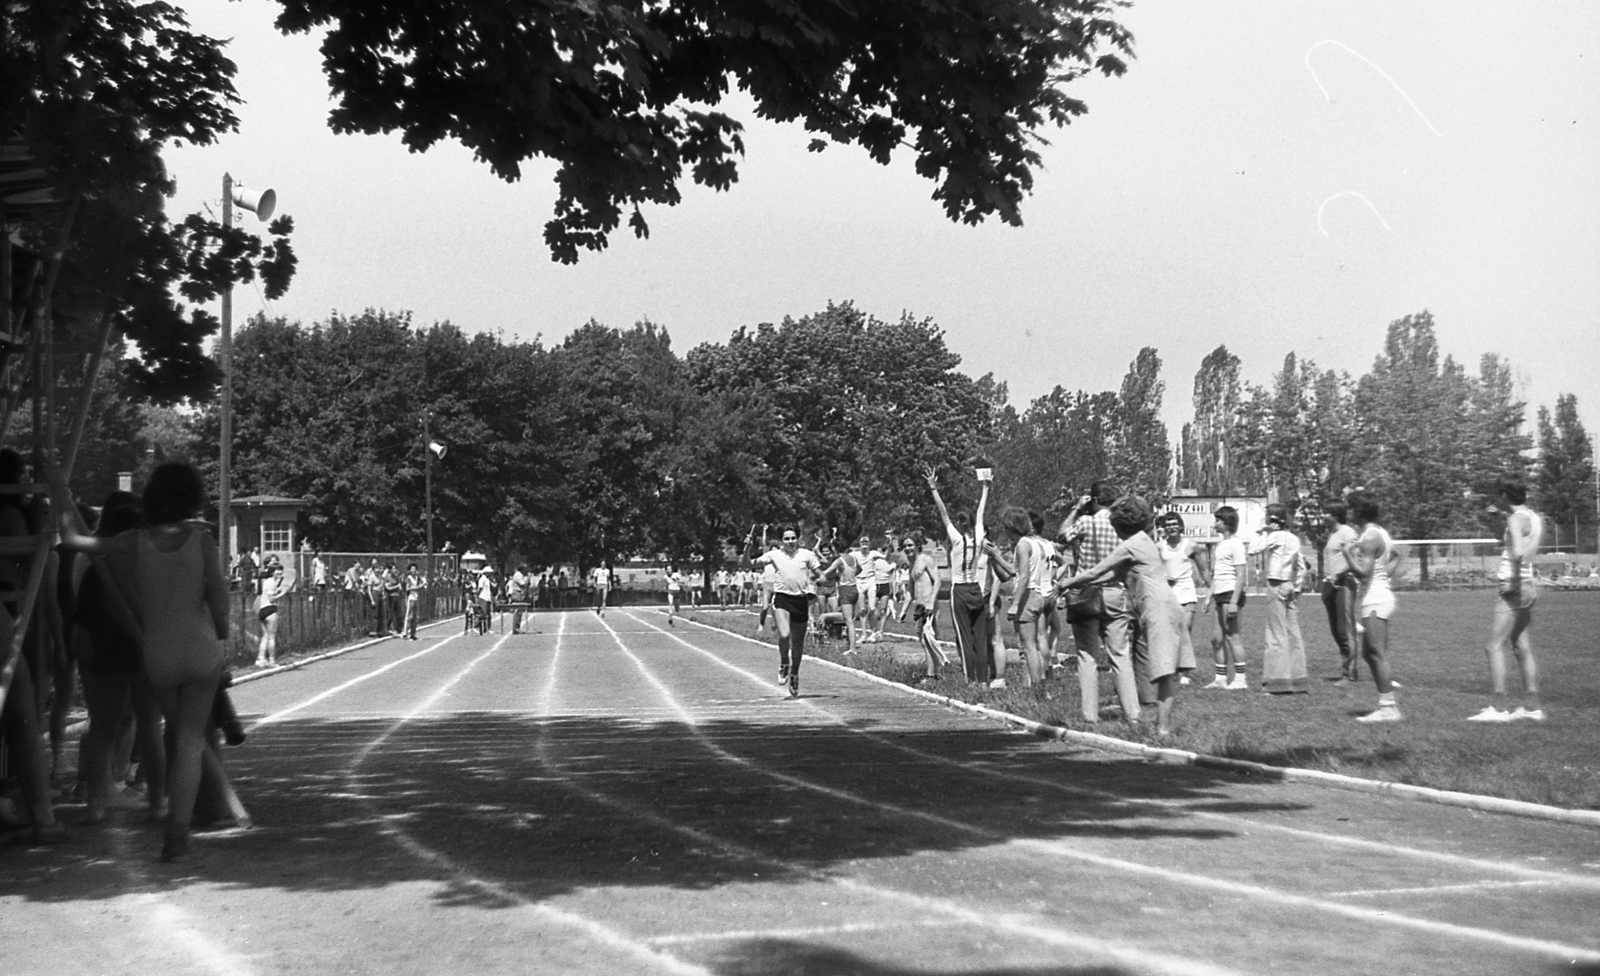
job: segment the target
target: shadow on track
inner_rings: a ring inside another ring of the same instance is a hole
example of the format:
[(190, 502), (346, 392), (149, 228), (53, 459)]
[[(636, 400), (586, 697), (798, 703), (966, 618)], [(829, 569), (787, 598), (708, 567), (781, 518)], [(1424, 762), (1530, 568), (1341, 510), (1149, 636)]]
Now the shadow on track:
[[(1236, 812), (1287, 809), (1282, 802), (1238, 803), (1221, 788), (1239, 782), (1232, 774), (1095, 756), (1079, 760), (1023, 745), (1017, 736), (998, 730), (886, 730), (881, 740), (837, 725), (719, 720), (696, 725), (575, 716), (538, 719), (505, 714), (465, 713), (405, 722), (350, 775), (351, 758), (392, 728), (391, 720), (283, 721), (228, 757), (258, 829), (198, 840), (206, 859), (181, 869), (149, 864), (157, 883), (192, 874), (218, 885), (312, 891), (360, 890), (416, 880), (444, 881), (441, 904), (495, 909), (515, 902), (460, 878), (483, 878), (532, 902), (583, 887), (642, 885), (702, 890), (736, 882), (783, 883), (849, 861), (968, 849), (1011, 839), (1104, 837), (1202, 842), (1234, 835), (1184, 818), (1183, 812), (1130, 803), (1116, 797), (1159, 799)], [(77, 839), (52, 851), (0, 852), (0, 895), (64, 902), (114, 897), (128, 891), (103, 828), (81, 827)], [(129, 812), (123, 822), (126, 855), (153, 861), (161, 835)], [(975, 770), (980, 765), (1113, 794), (1097, 798), (1001, 780)], [(444, 867), (420, 859), (382, 834), (395, 827), (448, 860)], [(982, 828), (988, 837), (903, 812), (915, 811)], [(959, 763), (936, 763), (891, 747), (884, 740)], [(835, 794), (775, 779), (763, 769), (801, 778)], [(744, 762), (714, 756), (699, 735)]]

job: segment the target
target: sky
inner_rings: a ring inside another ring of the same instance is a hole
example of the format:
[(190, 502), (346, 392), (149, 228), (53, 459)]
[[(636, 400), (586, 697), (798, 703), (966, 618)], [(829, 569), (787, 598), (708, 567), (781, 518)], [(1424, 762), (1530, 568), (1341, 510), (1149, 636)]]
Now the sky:
[(372, 307), (551, 345), (591, 319), (622, 328), (647, 319), (667, 328), (679, 353), (748, 325), (801, 317), (845, 300), (884, 320), (906, 313), (938, 323), (966, 372), (1004, 380), (1018, 409), (1053, 388), (1115, 390), (1141, 346), (1160, 352), (1171, 433), (1190, 417), (1193, 377), (1203, 357), (1221, 344), (1240, 357), (1245, 379), (1267, 385), (1288, 352), (1358, 376), (1370, 369), (1391, 320), (1432, 311), (1442, 348), (1473, 371), (1484, 352), (1508, 358), (1531, 409), (1573, 392), (1591, 435), (1600, 429), (1600, 5), (1586, 0), (1283, 3), (1279, 0), (1146, 0), (1122, 12), (1137, 54), (1123, 78), (1090, 78), (1069, 88), (1090, 110), (1069, 126), (1040, 133), (1049, 141), (1021, 226), (951, 224), (904, 153), (883, 167), (852, 146), (807, 153), (804, 129), (759, 121), (739, 96), (722, 106), (747, 126), (740, 181), (725, 194), (686, 184), (680, 206), (646, 210), (652, 236), (636, 241), (625, 228), (574, 267), (552, 262), (540, 236), (555, 199), (554, 165), (538, 160), (507, 185), (454, 142), (413, 155), (393, 136), (336, 136), (325, 125), (330, 105), (315, 37), (278, 35), (271, 0), (183, 2), (195, 29), (225, 39), (238, 68), (240, 131), (211, 146), (173, 149), (174, 217), (219, 202), (224, 171), (253, 189), (272, 187), (294, 223), (300, 266), (289, 294), (269, 305), (253, 287), (235, 289), (236, 321), (260, 311), (307, 323)]

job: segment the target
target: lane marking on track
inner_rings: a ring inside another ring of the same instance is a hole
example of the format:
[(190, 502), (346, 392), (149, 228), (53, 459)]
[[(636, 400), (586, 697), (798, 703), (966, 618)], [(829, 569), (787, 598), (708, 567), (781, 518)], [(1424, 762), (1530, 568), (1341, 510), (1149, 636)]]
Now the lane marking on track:
[[(132, 829), (115, 825), (107, 831), (111, 852), (121, 873), (135, 893), (130, 900), (148, 921), (148, 925), (136, 926), (139, 936), (164, 952), (175, 946), (179, 947), (202, 969), (217, 976), (250, 976), (253, 972), (247, 961), (207, 935), (190, 913), (170, 901), (166, 892), (149, 889), (173, 887), (173, 878), (154, 878), (151, 871), (133, 859), (128, 842)], [(163, 875), (185, 870), (182, 866), (163, 866), (160, 870)], [(114, 954), (125, 946), (119, 946), (108, 951)]]
[[(1032, 863), (1038, 862), (1028, 851), (1039, 851), (1128, 874), (1152, 877), (1205, 890), (1216, 891), (1282, 906), (1290, 906), (1346, 916), (1361, 921), (1379, 923), (1578, 960), (1600, 963), (1600, 950), (1457, 924), (1358, 907), (1317, 897), (1155, 866), (1082, 851), (1065, 842), (1009, 838), (989, 830), (929, 812), (881, 801), (762, 766), (731, 754), (702, 736), (710, 750), (773, 779), (835, 799), (917, 820), (990, 841)], [(622, 646), (623, 651), (643, 671), (644, 663)], [(676, 705), (676, 699), (663, 687), (663, 696)], [(760, 679), (738, 667), (727, 665), (755, 680)], [(698, 728), (692, 717), (685, 712), (687, 725)], [(660, 687), (654, 676), (646, 673), (647, 680)]]
[[(871, 738), (896, 751), (921, 757), (934, 763), (1007, 781), (1045, 788), (1066, 794), (1156, 808), (1219, 823), (1264, 830), (1336, 846), (1412, 858), (1471, 870), (1491, 870), (1547, 883), (1600, 891), (1600, 878), (1530, 867), (1515, 863), (1490, 860), (1299, 828), (1213, 811), (1194, 809), (1189, 802), (1133, 797), (1088, 787), (1072, 785), (1013, 772), (972, 766), (889, 739), (879, 733), (846, 723), (809, 700), (802, 700), (842, 728)], [(765, 679), (658, 626), (657, 633), (672, 639), (760, 685), (766, 686)], [(686, 621), (710, 632), (771, 649), (770, 644), (693, 621)], [(847, 672), (856, 670), (834, 664), (834, 668)], [(1017, 735), (1032, 739), (1029, 733), (1017, 731)]]
[[(582, 786), (568, 777), (565, 784), (591, 799), (740, 858), (757, 861), (819, 882), (934, 912), (983, 929), (999, 929), (1049, 945), (1098, 954), (1119, 963), (1181, 976), (1238, 976), (1238, 971), (1183, 957), (1176, 957), (1115, 942), (1062, 930), (1046, 919), (1023, 913), (996, 914), (973, 909), (947, 898), (927, 896), (824, 873), (797, 863), (785, 861), (737, 843), (638, 808)], [(729, 753), (700, 731), (696, 719), (619, 638), (616, 645), (633, 663), (643, 677), (679, 712), (683, 723), (707, 751), (732, 764), (806, 788), (829, 792), (829, 788), (762, 768), (753, 761)]]
[[(529, 899), (508, 888), (476, 875), (444, 854), (418, 841), (391, 817), (384, 817), (376, 802), (360, 801), (381, 818), (377, 829), (409, 854), (448, 875), (453, 883), (485, 893), (543, 919), (577, 929), (596, 941), (681, 976), (714, 976), (708, 970), (684, 963), (591, 918)], [(514, 635), (506, 634), (406, 715), (399, 718), (356, 755), (346, 773), (346, 790), (355, 794), (358, 769), (366, 759), (412, 719), (424, 713), (482, 662), (494, 655)], [(551, 672), (559, 655), (560, 630), (557, 632), (557, 653), (551, 657)]]
[(436, 643), (407, 656), (388, 663), (373, 670), (313, 696), (299, 703), (265, 716), (248, 727), (247, 731), (253, 731), (265, 725), (280, 721), (285, 717), (404, 664), (427, 655), (461, 636), (457, 634), (441, 639)]
[(1370, 889), (1327, 893), (1326, 897), (1336, 898), (1401, 895), (1429, 895), (1462, 892), (1468, 893), (1526, 887), (1553, 887), (1554, 883), (1543, 881), (1483, 881), (1463, 884), (1418, 887), (1398, 889)]

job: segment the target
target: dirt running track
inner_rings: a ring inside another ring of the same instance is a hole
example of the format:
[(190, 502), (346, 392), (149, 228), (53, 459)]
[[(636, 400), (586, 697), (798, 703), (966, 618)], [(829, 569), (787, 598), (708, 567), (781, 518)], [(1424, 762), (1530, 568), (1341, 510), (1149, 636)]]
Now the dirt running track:
[(441, 626), (420, 642), (390, 641), (236, 688), (251, 740), (228, 757), (258, 828), (200, 836), (201, 859), (177, 866), (158, 863), (159, 833), (130, 812), (57, 848), (0, 850), (0, 970), (7, 974), (174, 974), (959, 974), (1600, 974), (1600, 831), (1145, 762), (1035, 740), (827, 667), (807, 666), (797, 702), (777, 690), (773, 649), (644, 611), (539, 615), (537, 635), (465, 635)]

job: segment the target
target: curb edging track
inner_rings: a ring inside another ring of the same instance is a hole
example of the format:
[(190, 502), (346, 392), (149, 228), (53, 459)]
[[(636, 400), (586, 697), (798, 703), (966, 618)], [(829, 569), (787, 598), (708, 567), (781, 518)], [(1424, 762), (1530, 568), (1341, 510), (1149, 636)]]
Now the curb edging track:
[[(1600, 829), (1600, 811), (1573, 809), (1455, 791), (1368, 779), (1310, 769), (1280, 767), (1249, 761), (1212, 756), (1179, 749), (1150, 746), (1109, 736), (1046, 724), (984, 705), (971, 703), (921, 689), (819, 657), (810, 657), (810, 662), (854, 675), (930, 701), (1012, 725), (1038, 736), (1141, 757), (1153, 762), (1188, 765), (1277, 781), (1295, 782), (1477, 810), (1481, 812), (1514, 815)], [(770, 644), (712, 624), (688, 621), (765, 647)]]

